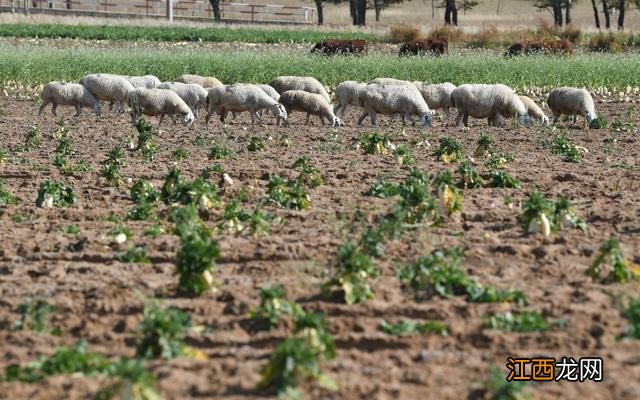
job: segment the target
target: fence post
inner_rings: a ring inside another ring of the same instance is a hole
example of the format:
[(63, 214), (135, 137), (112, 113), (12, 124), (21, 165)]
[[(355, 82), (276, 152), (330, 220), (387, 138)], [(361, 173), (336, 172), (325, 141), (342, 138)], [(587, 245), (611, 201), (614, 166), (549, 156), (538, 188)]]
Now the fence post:
[(167, 19), (169, 22), (173, 22), (173, 0), (167, 0), (167, 8), (166, 13)]

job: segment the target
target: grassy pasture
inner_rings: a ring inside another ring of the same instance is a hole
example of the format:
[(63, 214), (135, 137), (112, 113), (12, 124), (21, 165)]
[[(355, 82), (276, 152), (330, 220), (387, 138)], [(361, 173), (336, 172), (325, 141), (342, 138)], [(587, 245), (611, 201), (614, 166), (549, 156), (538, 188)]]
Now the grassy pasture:
[(267, 82), (279, 75), (303, 75), (314, 76), (326, 85), (333, 86), (342, 81), (350, 79), (364, 81), (383, 76), (412, 80), (433, 81), (449, 81), (455, 84), (468, 83), (502, 83), (516, 87), (529, 86), (551, 86), (568, 85), (575, 86), (621, 88), (640, 85), (640, 75), (631, 72), (640, 70), (640, 58), (632, 55), (579, 55), (569, 58), (545, 56), (525, 57), (506, 59), (500, 56), (481, 54), (435, 58), (401, 58), (391, 55), (371, 55), (363, 57), (342, 57), (328, 58), (321, 56), (303, 55), (286, 52), (259, 54), (247, 52), (207, 52), (188, 50), (106, 49), (47, 49), (35, 46), (0, 46), (0, 81), (14, 80), (31, 86), (54, 80), (75, 81), (87, 73), (104, 72), (132, 75), (155, 74), (162, 80), (171, 80), (185, 72), (216, 76), (224, 82)]

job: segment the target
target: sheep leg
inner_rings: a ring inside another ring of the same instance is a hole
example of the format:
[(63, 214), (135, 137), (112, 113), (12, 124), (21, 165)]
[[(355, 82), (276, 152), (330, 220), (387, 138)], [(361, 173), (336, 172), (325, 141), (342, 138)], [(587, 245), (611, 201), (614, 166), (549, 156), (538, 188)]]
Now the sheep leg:
[(444, 115), (446, 119), (449, 119), (451, 115), (451, 114), (448, 107), (445, 107), (444, 110)]
[(467, 114), (465, 113), (463, 117), (463, 123), (465, 127), (468, 127), (468, 122), (469, 114)]
[(368, 114), (367, 110), (366, 112), (365, 110), (360, 116), (357, 122), (357, 126), (362, 126), (362, 123), (364, 119), (365, 119)]
[(58, 116), (57, 111), (57, 104), (54, 103), (52, 107), (52, 111), (53, 115), (57, 117)]
[(464, 113), (462, 111), (458, 110), (458, 115), (456, 115), (456, 126), (459, 128), (462, 123), (462, 118), (464, 115)]
[(554, 112), (553, 113), (554, 119), (553, 123), (556, 124), (558, 122), (561, 115), (561, 114)]
[(208, 126), (209, 121), (211, 117), (214, 113), (210, 112), (209, 111), (205, 118), (205, 126)]
[(160, 117), (158, 125), (162, 124), (162, 122), (165, 116), (165, 114), (162, 114)]
[(336, 114), (337, 114), (337, 112), (341, 109), (341, 105), (342, 104), (338, 103), (334, 105), (333, 109), (333, 113)]
[(252, 114), (257, 118), (259, 123), (263, 123), (262, 118), (261, 120), (261, 116), (259, 112), (260, 111), (254, 111)]
[(376, 113), (374, 112), (369, 112), (369, 115), (371, 120), (372, 126), (375, 126), (376, 122)]
[(75, 113), (74, 117), (78, 117), (80, 115), (82, 110), (82, 106), (78, 104), (75, 105), (76, 111), (76, 115)]
[(40, 116), (42, 113), (44, 109), (49, 103), (47, 102), (43, 102), (39, 109), (38, 115)]
[(326, 125), (325, 124), (323, 116), (318, 116), (322, 125)]
[(308, 125), (310, 120), (310, 115), (308, 112), (306, 115), (306, 119), (305, 124)]

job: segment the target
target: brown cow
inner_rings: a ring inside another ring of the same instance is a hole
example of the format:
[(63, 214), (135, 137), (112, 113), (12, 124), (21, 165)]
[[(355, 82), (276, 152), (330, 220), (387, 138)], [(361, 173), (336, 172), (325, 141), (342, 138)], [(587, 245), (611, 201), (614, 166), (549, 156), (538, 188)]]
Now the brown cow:
[(311, 50), (312, 53), (319, 53), (330, 56), (337, 54), (348, 54), (357, 55), (366, 54), (368, 50), (368, 43), (364, 40), (340, 40), (328, 39), (317, 43)]
[(513, 43), (506, 51), (505, 56), (515, 56), (523, 54), (532, 54), (546, 52), (553, 54), (572, 54), (572, 43), (565, 39), (557, 39), (559, 40), (541, 41), (526, 41)]
[(406, 42), (400, 47), (399, 56), (409, 55), (413, 54), (414, 55), (431, 54), (437, 56), (448, 54), (448, 43), (446, 39), (426, 39), (424, 40), (419, 40)]

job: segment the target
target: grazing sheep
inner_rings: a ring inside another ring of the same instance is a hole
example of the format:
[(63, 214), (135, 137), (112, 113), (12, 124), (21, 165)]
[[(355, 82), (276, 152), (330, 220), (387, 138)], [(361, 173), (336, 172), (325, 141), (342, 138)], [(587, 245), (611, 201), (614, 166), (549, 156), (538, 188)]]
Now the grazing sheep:
[(394, 78), (376, 78), (368, 82), (369, 85), (387, 85), (385, 86), (397, 85), (412, 86), (413, 84), (412, 82), (404, 80), (402, 80)]
[(531, 98), (526, 96), (520, 95), (519, 97), (525, 106), (528, 115), (533, 119), (539, 120), (543, 126), (549, 124), (549, 119), (542, 110)]
[(196, 75), (189, 74), (185, 74), (176, 78), (175, 82), (178, 82), (188, 84), (197, 84), (205, 88), (209, 88), (222, 85), (222, 82), (217, 79), (218, 78)]
[(206, 100), (208, 108), (208, 114), (205, 119), (205, 124), (208, 125), (208, 121), (214, 113), (219, 113), (221, 122), (223, 123), (228, 112), (238, 112), (249, 111), (251, 116), (252, 126), (255, 122), (255, 118), (262, 122), (258, 111), (268, 108), (275, 112), (277, 117), (287, 120), (287, 113), (284, 106), (273, 99), (264, 91), (255, 85), (245, 84), (234, 84), (236, 85), (218, 86), (210, 90)]
[(357, 55), (366, 54), (368, 50), (368, 43), (364, 40), (337, 40), (333, 39), (331, 40), (324, 40), (318, 43), (312, 48), (311, 53), (321, 53), (330, 56), (337, 54), (346, 54)]
[(280, 76), (271, 81), (270, 84), (279, 94), (281, 94), (289, 90), (303, 90), (307, 92), (321, 94), (330, 104), (331, 99), (325, 88), (319, 81), (312, 77), (284, 76)]
[(572, 54), (573, 46), (571, 42), (565, 39), (557, 39), (559, 40), (535, 41), (528, 41), (518, 42), (511, 44), (504, 55), (508, 57), (524, 54), (534, 54), (544, 52), (555, 54)]
[(456, 86), (448, 82), (436, 84), (429, 84), (421, 82), (412, 82), (417, 87), (430, 109), (434, 110), (439, 109), (443, 109), (446, 118), (450, 117), (449, 107), (451, 107), (451, 93), (456, 87)]
[(568, 87), (563, 87), (552, 90), (548, 96), (547, 103), (554, 116), (554, 123), (556, 123), (562, 114), (573, 116), (573, 123), (575, 124), (577, 120), (577, 115), (583, 116), (588, 124), (598, 117), (596, 116), (594, 101), (590, 93), (585, 89), (580, 89)]
[(346, 111), (348, 105), (360, 106), (359, 99), (359, 94), (362, 89), (367, 85), (356, 81), (345, 81), (337, 85), (335, 89), (335, 97), (337, 101), (333, 109), (334, 115), (340, 110), (343, 117)]
[(162, 83), (156, 76), (150, 75), (146, 75), (144, 76), (125, 76), (126, 79), (131, 83), (134, 88), (145, 88), (149, 89), (156, 88)]
[(361, 125), (363, 120), (369, 115), (373, 126), (375, 123), (376, 113), (388, 115), (397, 114), (401, 114), (408, 117), (413, 123), (413, 115), (419, 115), (422, 127), (431, 126), (433, 112), (429, 108), (422, 96), (416, 87), (412, 85), (395, 85), (387, 86), (375, 84), (369, 84), (360, 92), (359, 101), (365, 111), (359, 118), (358, 125)]
[(456, 124), (458, 127), (462, 124), (467, 128), (469, 115), (476, 118), (488, 118), (489, 125), (494, 126), (498, 126), (502, 117), (508, 118), (514, 116), (519, 117), (520, 122), (524, 124), (529, 124), (530, 120), (527, 114), (524, 104), (511, 88), (505, 85), (499, 84), (490, 85), (482, 84), (466, 84), (458, 87), (452, 91), (451, 96), (452, 105), (456, 107), (458, 111), (456, 118)]
[(179, 82), (164, 82), (157, 87), (160, 89), (168, 89), (177, 93), (191, 109), (195, 117), (198, 117), (198, 112), (201, 107), (206, 107), (206, 99), (209, 91), (197, 84), (186, 84)]
[(40, 95), (42, 103), (38, 115), (40, 115), (48, 104), (52, 104), (52, 112), (54, 116), (58, 116), (56, 110), (58, 105), (68, 105), (75, 106), (76, 110), (76, 117), (80, 115), (83, 106), (91, 107), (95, 113), (99, 115), (102, 112), (98, 101), (92, 93), (87, 88), (80, 84), (74, 83), (69, 83), (58, 81), (48, 82), (44, 87)]
[[(307, 112), (306, 120), (306, 124), (309, 124), (309, 119), (311, 114), (318, 116), (324, 125), (324, 117), (331, 123), (332, 127), (340, 126), (340, 120), (335, 115), (330, 104), (322, 95), (299, 90), (290, 90), (281, 94), (279, 101), (285, 108), (288, 116), (293, 111)], [(279, 117), (277, 123), (279, 125), (280, 119)]]
[(129, 93), (134, 90), (133, 86), (124, 76), (109, 74), (89, 74), (82, 78), (79, 83), (86, 87), (99, 101), (111, 102), (116, 104), (118, 112), (124, 112), (123, 105), (126, 101)]
[(175, 123), (174, 115), (178, 114), (182, 116), (182, 125), (189, 126), (194, 120), (194, 116), (188, 105), (182, 100), (178, 94), (171, 90), (163, 89), (153, 89), (137, 88), (132, 91), (128, 99), (128, 103), (131, 108), (131, 113), (132, 121), (135, 122), (140, 115), (160, 116), (159, 124), (161, 123), (165, 115), (170, 115)]

